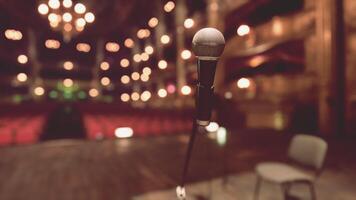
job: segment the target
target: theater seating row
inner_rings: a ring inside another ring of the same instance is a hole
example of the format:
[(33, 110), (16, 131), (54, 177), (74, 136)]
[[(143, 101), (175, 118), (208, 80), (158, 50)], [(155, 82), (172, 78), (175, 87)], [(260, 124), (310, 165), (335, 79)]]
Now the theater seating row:
[(173, 113), (157, 113), (154, 112), (150, 113), (121, 114), (111, 114), (107, 115), (99, 114), (84, 114), (84, 122), (86, 129), (87, 137), (91, 139), (110, 138), (115, 138), (115, 129), (122, 127), (128, 127), (132, 128), (134, 133), (133, 136), (142, 136), (163, 135), (187, 132), (191, 129), (191, 120), (188, 116), (184, 115), (180, 115)]
[(29, 144), (36, 143), (38, 140), (45, 122), (45, 114), (36, 114), (38, 115), (25, 116), (15, 117), (17, 116), (4, 117), (0, 117), (0, 145), (15, 144)]

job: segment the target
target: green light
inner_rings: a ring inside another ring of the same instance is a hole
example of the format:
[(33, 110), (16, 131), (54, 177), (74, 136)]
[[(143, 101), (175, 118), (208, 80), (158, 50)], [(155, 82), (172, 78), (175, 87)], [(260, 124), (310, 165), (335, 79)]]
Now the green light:
[(84, 91), (80, 91), (78, 94), (78, 98), (81, 99), (85, 99), (87, 96), (85, 92)]
[(59, 98), (58, 97), (58, 92), (54, 90), (53, 90), (49, 93), (49, 97), (53, 99)]
[(14, 95), (13, 98), (13, 102), (16, 103), (21, 103), (22, 99), (23, 100), (22, 96), (17, 94), (18, 95)]

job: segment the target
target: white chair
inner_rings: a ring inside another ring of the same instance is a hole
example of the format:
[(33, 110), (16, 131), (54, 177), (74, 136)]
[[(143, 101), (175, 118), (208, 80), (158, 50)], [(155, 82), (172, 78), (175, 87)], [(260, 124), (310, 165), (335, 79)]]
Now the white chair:
[(259, 198), (259, 194), (260, 188), (262, 181), (267, 181), (281, 185), (282, 191), (285, 197), (287, 196), (290, 188), (293, 184), (297, 183), (306, 184), (309, 186), (312, 200), (316, 200), (316, 196), (314, 186), (315, 180), (317, 179), (321, 172), (327, 150), (328, 145), (324, 140), (320, 138), (315, 136), (305, 135), (300, 134), (293, 137), (290, 146), (289, 145), (288, 157), (292, 163), (267, 162), (259, 163), (256, 167), (257, 181), (254, 194), (254, 200), (256, 200)]

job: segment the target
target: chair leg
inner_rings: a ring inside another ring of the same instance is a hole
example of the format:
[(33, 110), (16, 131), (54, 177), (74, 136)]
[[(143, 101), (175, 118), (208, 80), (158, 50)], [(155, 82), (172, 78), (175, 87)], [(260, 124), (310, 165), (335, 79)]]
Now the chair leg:
[(259, 196), (260, 189), (261, 185), (262, 179), (261, 177), (257, 175), (257, 179), (255, 187), (254, 196), (253, 200), (254, 198), (254, 200), (258, 200)]
[(283, 183), (285, 184), (281, 184), (282, 194), (283, 192), (283, 198), (284, 200), (288, 200), (289, 198), (289, 192), (292, 185), (290, 184), (292, 183)]
[(314, 200), (316, 200), (316, 195), (315, 188), (313, 183), (310, 183), (309, 186), (311, 195), (311, 199)]

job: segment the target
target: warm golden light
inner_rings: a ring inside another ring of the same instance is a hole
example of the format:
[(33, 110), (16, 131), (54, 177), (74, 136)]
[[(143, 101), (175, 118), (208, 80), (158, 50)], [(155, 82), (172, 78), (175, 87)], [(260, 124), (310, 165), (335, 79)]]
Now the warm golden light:
[(140, 54), (136, 54), (133, 56), (133, 60), (138, 63), (139, 62), (141, 62), (141, 55)]
[(13, 29), (9, 29), (5, 30), (5, 37), (10, 40), (21, 40), (23, 36), (21, 32), (22, 31), (18, 31)]
[(272, 32), (277, 36), (279, 36), (283, 34), (283, 24), (282, 20), (278, 17), (275, 17), (273, 20), (272, 28)]
[(167, 91), (166, 90), (162, 88), (163, 89), (159, 89), (157, 93), (159, 97), (163, 98), (167, 96)]
[(67, 12), (63, 14), (62, 18), (64, 22), (71, 22), (72, 20), (72, 15), (69, 13)]
[(91, 48), (89, 44), (85, 43), (79, 43), (76, 45), (76, 49), (81, 52), (89, 52)]
[(136, 81), (140, 79), (140, 74), (137, 72), (133, 72), (131, 75), (132, 80)]
[(168, 44), (170, 41), (170, 37), (167, 35), (162, 35), (160, 39), (161, 43), (164, 44)]
[(38, 7), (38, 11), (41, 15), (45, 15), (48, 14), (49, 10), (48, 6), (47, 5), (43, 3), (44, 4), (40, 4)]
[(130, 81), (130, 77), (126, 75), (123, 75), (121, 78), (121, 83), (126, 84), (128, 84)]
[(147, 67), (144, 67), (142, 71), (143, 73), (144, 74), (148, 76), (152, 73), (152, 72), (151, 68)]
[(71, 24), (67, 23), (64, 25), (64, 29), (67, 33), (68, 32), (72, 31), (72, 27), (73, 28)]
[(195, 23), (193, 19), (189, 18), (185, 19), (184, 23), (184, 27), (188, 29), (192, 28), (193, 27)]
[(79, 27), (84, 27), (86, 25), (86, 21), (82, 18), (80, 18), (76, 20), (76, 26)]
[(79, 14), (81, 14), (85, 13), (86, 9), (85, 5), (81, 3), (77, 3), (74, 7), (74, 11)]
[(25, 55), (22, 54), (17, 57), (17, 61), (21, 64), (26, 64), (28, 61), (28, 57)]
[(107, 77), (102, 77), (100, 81), (103, 86), (108, 86), (110, 83), (111, 82), (109, 78)]
[(145, 74), (141, 74), (140, 78), (142, 82), (146, 82), (149, 81), (149, 76)]
[(249, 62), (250, 66), (252, 67), (256, 67), (260, 66), (264, 61), (265, 63), (265, 57), (261, 56), (255, 56), (257, 57), (253, 57)]
[(168, 63), (164, 60), (160, 60), (158, 63), (158, 68), (161, 69), (166, 69), (168, 67)]
[(109, 42), (107, 43), (106, 43), (105, 47), (107, 51), (112, 52), (118, 52), (120, 48), (119, 44), (115, 42)]
[(63, 66), (65, 70), (72, 70), (74, 66), (72, 62), (68, 61), (64, 62)]
[(148, 101), (151, 97), (151, 93), (148, 91), (144, 91), (141, 95), (141, 100), (145, 102)]
[(145, 52), (150, 55), (153, 54), (154, 50), (154, 48), (153, 47), (149, 45), (150, 46), (146, 46), (145, 48)]
[(100, 64), (100, 69), (104, 71), (109, 70), (110, 66), (108, 62), (105, 61)]
[(48, 16), (48, 20), (53, 23), (57, 23), (58, 24), (60, 22), (61, 18), (60, 16), (54, 13), (50, 13)]
[(140, 57), (141, 55), (141, 60), (144, 61), (145, 61), (149, 60), (149, 56), (145, 51), (144, 53), (141, 53)]
[(56, 49), (60, 48), (61, 44), (58, 40), (50, 39), (49, 39), (45, 41), (45, 44), (46, 48), (52, 49)]
[(181, 53), (181, 55), (182, 59), (186, 60), (190, 58), (191, 58), (191, 54), (192, 56), (191, 51), (187, 50), (183, 50)]
[(63, 85), (66, 87), (72, 87), (74, 83), (72, 79), (67, 78), (63, 80)]
[(121, 94), (121, 97), (120, 97), (123, 102), (128, 102), (130, 99), (130, 95), (126, 93)]
[(133, 92), (131, 95), (131, 99), (134, 101), (138, 101), (140, 98), (140, 96), (138, 92)]
[(63, 0), (63, 2), (62, 3), (65, 8), (70, 8), (72, 5), (73, 4), (71, 0)]
[(242, 24), (244, 25), (240, 25), (237, 30), (237, 34), (240, 36), (244, 36), (248, 34), (249, 34), (250, 30), (250, 27), (248, 25)]
[(124, 41), (124, 45), (128, 48), (132, 48), (134, 45), (134, 41), (130, 38), (128, 38)]
[(130, 65), (130, 61), (128, 59), (124, 58), (122, 59), (121, 59), (120, 63), (121, 67), (125, 68), (129, 66)]
[(97, 89), (93, 88), (89, 90), (89, 96), (93, 97), (97, 97), (99, 95), (99, 91)]
[(152, 28), (156, 27), (157, 26), (159, 21), (158, 20), (156, 17), (152, 17), (148, 22), (148, 25)]
[(28, 78), (26, 74), (24, 73), (19, 73), (17, 76), (17, 80), (20, 82), (26, 82)]
[(172, 1), (167, 2), (164, 6), (164, 11), (167, 12), (171, 12), (175, 7), (175, 3)]
[(237, 87), (241, 89), (245, 89), (249, 87), (250, 85), (250, 80), (247, 78), (240, 78), (237, 82)]
[(95, 15), (93, 13), (89, 12), (85, 14), (84, 19), (87, 21), (85, 22), (92, 23), (95, 21)]
[(188, 86), (186, 85), (181, 88), (181, 93), (184, 95), (189, 95), (191, 92), (191, 88)]
[(45, 92), (44, 88), (39, 86), (39, 87), (34, 88), (34, 94), (38, 96), (42, 96)]
[(60, 3), (59, 0), (49, 0), (48, 3), (49, 7), (53, 9), (58, 9), (60, 7)]

